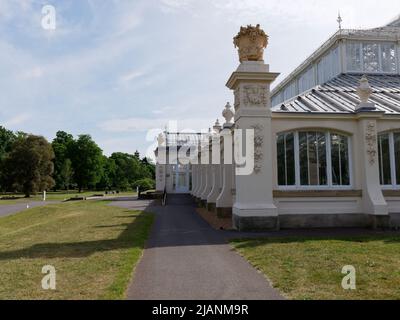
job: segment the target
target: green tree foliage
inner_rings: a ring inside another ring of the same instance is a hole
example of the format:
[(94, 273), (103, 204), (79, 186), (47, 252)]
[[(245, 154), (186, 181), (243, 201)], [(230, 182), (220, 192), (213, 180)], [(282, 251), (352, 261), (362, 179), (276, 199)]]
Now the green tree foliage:
[(4, 165), (7, 179), (12, 182), (12, 187), (16, 190), (24, 193), (28, 198), (31, 194), (49, 189), (54, 186), (54, 181), (52, 177), (54, 170), (54, 163), (53, 165), (54, 153), (51, 144), (48, 143), (46, 139), (40, 136), (28, 135), (19, 135), (19, 136), (12, 145), (12, 149), (6, 156)]
[[(138, 185), (143, 185), (146, 190), (154, 184), (155, 174), (155, 165), (147, 158), (140, 159), (140, 155), (137, 150), (134, 154), (120, 153), (114, 153), (109, 157), (103, 155), (102, 151), (89, 135), (80, 135), (77, 140), (70, 134), (60, 130), (50, 145), (43, 137), (38, 137), (22, 132), (15, 133), (0, 127), (0, 191), (23, 191), (26, 195), (54, 187), (58, 189), (68, 190), (69, 188), (78, 186), (80, 191), (85, 188), (101, 190), (117, 190), (124, 191), (134, 189)], [(52, 161), (51, 165), (47, 162), (48, 158)]]
[(4, 166), (4, 161), (6, 157), (7, 153), (11, 151), (12, 146), (16, 139), (16, 135), (13, 132), (6, 129), (1, 126), (0, 127), (0, 190), (4, 191), (7, 187), (7, 178)]
[(80, 135), (78, 139), (74, 143), (72, 149), (71, 159), (74, 172), (74, 179), (77, 185), (80, 192), (81, 192), (83, 188), (95, 188), (96, 184), (100, 181), (103, 171), (103, 157), (102, 150), (98, 146), (92, 139), (90, 135)]
[(97, 189), (100, 190), (109, 190), (113, 189), (113, 182), (116, 172), (116, 165), (114, 159), (109, 158), (105, 156), (104, 155), (102, 160), (103, 164), (103, 170), (102, 175), (98, 184), (97, 185)]
[(54, 169), (55, 189), (64, 189), (72, 183), (72, 173), (73, 173), (71, 160), (72, 150), (75, 141), (72, 135), (67, 133), (63, 131), (58, 131), (56, 134), (56, 138), (53, 140), (52, 145), (55, 154), (54, 165)]
[(134, 188), (139, 187), (140, 192), (143, 192), (149, 190), (153, 190), (155, 187), (155, 183), (153, 179), (148, 178), (144, 178), (144, 179), (137, 180), (134, 184)]
[(61, 167), (60, 171), (58, 175), (59, 183), (61, 183), (61, 188), (65, 190), (68, 190), (72, 184), (73, 180), (73, 176), (72, 161), (68, 158), (66, 159), (65, 159)]

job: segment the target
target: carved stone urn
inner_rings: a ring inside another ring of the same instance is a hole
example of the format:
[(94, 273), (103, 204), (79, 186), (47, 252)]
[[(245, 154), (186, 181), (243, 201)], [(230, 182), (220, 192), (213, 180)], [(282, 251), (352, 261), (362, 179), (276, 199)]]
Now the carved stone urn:
[(367, 78), (365, 74), (362, 78), (361, 78), (359, 87), (357, 89), (357, 95), (358, 95), (360, 99), (362, 104), (367, 104), (370, 97), (373, 92), (372, 88), (370, 86)]
[(239, 58), (240, 62), (249, 61), (263, 61), (263, 56), (264, 50), (268, 44), (268, 37), (265, 32), (261, 29), (259, 23), (255, 26), (249, 25), (246, 27), (241, 27), (240, 31), (234, 39), (235, 48), (238, 48)]
[(233, 113), (232, 108), (229, 102), (228, 102), (224, 109), (222, 113), (222, 115), (225, 119), (225, 125), (229, 125), (232, 124), (232, 120), (234, 117), (234, 111)]

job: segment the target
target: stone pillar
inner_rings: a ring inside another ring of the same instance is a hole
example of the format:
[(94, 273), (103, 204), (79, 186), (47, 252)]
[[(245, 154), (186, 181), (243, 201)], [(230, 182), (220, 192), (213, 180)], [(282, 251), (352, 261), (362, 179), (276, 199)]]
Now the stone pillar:
[(361, 163), (356, 163), (362, 167), (362, 195), (363, 213), (370, 215), (370, 225), (372, 228), (389, 227), (390, 223), (390, 218), (387, 203), (383, 195), (380, 183), (378, 152), (378, 144), (377, 119), (383, 116), (384, 112), (376, 111), (374, 103), (367, 102), (372, 92), (367, 79), (364, 75), (361, 80), (357, 92), (361, 102), (357, 109), (357, 113), (359, 126), (359, 140), (357, 144), (357, 150), (360, 155), (360, 159)]
[(216, 207), (216, 202), (219, 195), (221, 186), (220, 183), (220, 165), (216, 164), (212, 164), (211, 167), (213, 175), (213, 183), (211, 191), (207, 199), (207, 209), (210, 211), (214, 211)]
[(156, 191), (160, 192), (164, 192), (166, 185), (166, 165), (160, 164), (157, 163), (156, 168)]
[(197, 172), (198, 166), (196, 164), (192, 164), (192, 169), (191, 173), (192, 177), (192, 187), (190, 191), (191, 191), (191, 195), (194, 196), (195, 191), (197, 182)]
[(203, 184), (203, 166), (204, 165), (200, 164), (198, 166), (198, 181), (196, 190), (195, 195), (196, 199), (199, 199), (200, 197), (201, 192)]
[(220, 165), (221, 161), (220, 156), (220, 135), (221, 127), (218, 118), (213, 128), (214, 132), (211, 139), (212, 140), (211, 149), (211, 153), (212, 157), (210, 167), (211, 165), (212, 179), (212, 183), (210, 192), (207, 198), (207, 209), (210, 211), (214, 211), (216, 206), (216, 201), (220, 193), (221, 184), (220, 181)]
[(166, 166), (167, 162), (167, 156), (166, 139), (164, 135), (165, 134), (159, 134), (157, 139), (158, 141), (158, 146), (156, 150), (155, 149), (156, 161), (156, 191), (160, 192), (164, 192), (164, 191), (166, 187), (166, 180), (167, 170)]
[(213, 177), (212, 166), (211, 164), (208, 164), (204, 165), (204, 174), (203, 176), (205, 179), (204, 189), (200, 197), (201, 197), (202, 204), (206, 207), (207, 205), (207, 199), (212, 189)]
[[(254, 157), (254, 169), (252, 173), (247, 175), (239, 175), (236, 167), (236, 200), (233, 207), (233, 226), (240, 231), (264, 230), (279, 229), (278, 210), (274, 204), (273, 197), (272, 146), (273, 141), (271, 125), (271, 109), (270, 84), (276, 79), (279, 74), (269, 72), (269, 66), (263, 62), (263, 49), (267, 44), (267, 35), (258, 27), (253, 27), (241, 28), (241, 32), (235, 38), (235, 45), (239, 47), (239, 54), (241, 63), (237, 70), (231, 76), (227, 83), (227, 87), (234, 91), (235, 101), (235, 129), (254, 129), (254, 154), (249, 156)], [(243, 151), (235, 150), (235, 153)]]
[(233, 126), (232, 120), (234, 115), (232, 108), (228, 102), (222, 115), (224, 116), (225, 120), (221, 134), (221, 181), (222, 179), (221, 191), (217, 199), (216, 204), (216, 210), (218, 218), (223, 218), (232, 217), (233, 198), (232, 194), (233, 184), (233, 133), (232, 134)]
[(211, 190), (212, 177), (210, 170), (210, 157), (211, 159), (210, 153), (211, 147), (210, 142), (211, 132), (210, 128), (208, 133), (204, 140), (202, 140), (200, 148), (200, 159), (202, 166), (202, 187), (200, 191), (199, 196), (201, 206), (206, 207), (207, 205), (207, 198)]

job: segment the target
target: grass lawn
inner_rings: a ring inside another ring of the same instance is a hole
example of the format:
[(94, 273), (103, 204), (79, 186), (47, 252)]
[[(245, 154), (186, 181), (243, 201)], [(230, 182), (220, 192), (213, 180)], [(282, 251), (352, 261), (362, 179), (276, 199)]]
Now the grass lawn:
[[(231, 242), (234, 248), (255, 267), (264, 273), (277, 289), (288, 298), (297, 299), (400, 299), (400, 236), (372, 236), (360, 238), (320, 239), (295, 238), (289, 239), (247, 240), (236, 240)], [(357, 289), (348, 291), (343, 289), (341, 285), (344, 274), (340, 273), (345, 265), (353, 265), (356, 269), (356, 279)]]
[[(106, 201), (88, 201), (84, 202), (56, 204), (30, 210), (0, 219), (0, 299), (123, 299), (134, 267), (141, 257), (145, 241), (148, 235), (153, 219), (152, 214), (109, 206)], [(46, 291), (41, 288), (41, 281), (44, 275), (41, 271), (44, 265), (51, 265), (56, 268), (57, 276), (57, 289), (53, 291)]]
[[(63, 191), (61, 192), (48, 192), (46, 196), (46, 201), (63, 201), (70, 198), (77, 197), (88, 197), (92, 196), (96, 194), (102, 194), (102, 191), (87, 191), (80, 193), (77, 191), (71, 191), (67, 192)], [(25, 203), (35, 201), (42, 201), (42, 194), (33, 195), (29, 198), (24, 198), (23, 195), (13, 195), (7, 194), (7, 196), (13, 196), (20, 197), (19, 199), (7, 200), (0, 200), (0, 205), (5, 205), (21, 203)], [(114, 197), (123, 196), (134, 196), (138, 194), (132, 191), (130, 192), (120, 192), (119, 194), (109, 195), (105, 196), (116, 196)], [(0, 199), (2, 196), (0, 193)]]

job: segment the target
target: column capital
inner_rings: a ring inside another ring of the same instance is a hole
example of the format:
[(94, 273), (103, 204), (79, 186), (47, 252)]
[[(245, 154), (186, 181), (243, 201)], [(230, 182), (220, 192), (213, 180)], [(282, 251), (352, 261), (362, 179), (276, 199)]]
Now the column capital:
[(247, 62), (243, 62), (238, 68), (235, 72), (233, 72), (226, 84), (227, 87), (232, 90), (236, 90), (236, 89), (241, 82), (271, 83), (281, 74), (277, 73), (273, 73), (269, 72), (269, 65), (263, 63), (259, 61), (249, 61)]

